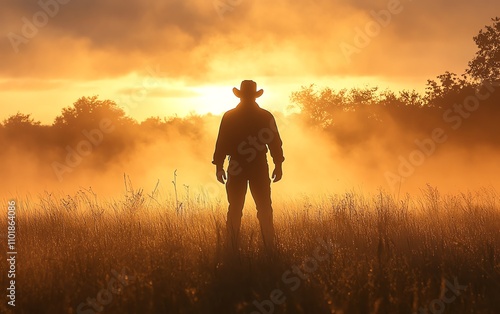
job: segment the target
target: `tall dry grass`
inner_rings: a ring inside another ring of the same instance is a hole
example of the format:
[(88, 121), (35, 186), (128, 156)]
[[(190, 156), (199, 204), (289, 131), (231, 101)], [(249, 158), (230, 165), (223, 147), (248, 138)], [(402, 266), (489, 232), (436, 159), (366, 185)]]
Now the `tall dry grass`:
[[(278, 249), (273, 257), (263, 251), (254, 205), (250, 201), (244, 210), (241, 251), (238, 256), (227, 257), (223, 244), (226, 204), (225, 199), (214, 199), (192, 192), (189, 200), (180, 206), (173, 195), (155, 189), (151, 194), (128, 187), (125, 196), (118, 200), (102, 199), (90, 190), (82, 190), (71, 196), (47, 194), (36, 197), (17, 197), (18, 249), (17, 313), (77, 313), (78, 304), (95, 298), (113, 277), (113, 270), (119, 272), (127, 266), (127, 283), (103, 309), (102, 313), (248, 313), (259, 312), (253, 301), (264, 305), (273, 290), (280, 289), (284, 292), (285, 303), (274, 306), (272, 313), (413, 313), (439, 305), (440, 298), (453, 296), (446, 283), (456, 281), (468, 287), (450, 303), (445, 303), (444, 313), (500, 313), (500, 197), (494, 189), (485, 189), (453, 195), (440, 195), (436, 188), (428, 187), (418, 195), (397, 198), (385, 193), (370, 195), (354, 192), (283, 200), (274, 204)], [(281, 277), (295, 266), (304, 269), (302, 263), (313, 257), (320, 239), (334, 245), (334, 252), (304, 279), (299, 279), (300, 285), (295, 291)], [(92, 306), (85, 306), (82, 313), (93, 313)], [(1, 302), (0, 311), (7, 311), (6, 302)], [(2, 270), (0, 277), (6, 282), (6, 272)], [(0, 230), (7, 230), (3, 218)]]

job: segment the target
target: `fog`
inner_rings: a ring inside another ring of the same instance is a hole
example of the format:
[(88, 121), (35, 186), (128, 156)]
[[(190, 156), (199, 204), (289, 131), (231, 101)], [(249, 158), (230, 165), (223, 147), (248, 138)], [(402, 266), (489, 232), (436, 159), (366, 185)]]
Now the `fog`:
[[(406, 193), (418, 193), (429, 184), (443, 192), (454, 192), (499, 187), (500, 157), (498, 134), (498, 106), (495, 99), (490, 99), (491, 103), (485, 102), (455, 129), (456, 124), (442, 119), (447, 107), (439, 108), (420, 116), (408, 108), (405, 118), (391, 116), (388, 109), (379, 111), (375, 120), (362, 118), (367, 115), (359, 110), (354, 114), (338, 114), (335, 124), (323, 127), (311, 123), (307, 116), (307, 108), (303, 107), (301, 112), (287, 115), (281, 112), (274, 113), (283, 142), (285, 161), (283, 165), (284, 175), (282, 181), (272, 184), (273, 196), (276, 200), (346, 192), (373, 193), (383, 190), (401, 198)], [(135, 190), (144, 189), (144, 195), (151, 194), (159, 181), (158, 190), (165, 195), (174, 195), (174, 170), (179, 199), (206, 197), (215, 200), (225, 200), (224, 187), (215, 180), (215, 168), (211, 163), (216, 138), (221, 117), (212, 115), (199, 116), (195, 115), (183, 118), (154, 118), (138, 123), (129, 118), (104, 112), (89, 117), (83, 125), (69, 119), (69, 114), (63, 119), (51, 126), (38, 125), (22, 114), (2, 125), (1, 134), (0, 172), (2, 177), (0, 184), (1, 196), (5, 198), (44, 195), (72, 195), (80, 190), (92, 191), (102, 198), (123, 196), (126, 192), (124, 178), (129, 179)], [(415, 121), (413, 126), (405, 121)], [(271, 172), (273, 162), (269, 159)], [(96, 104), (101, 100), (93, 99)]]

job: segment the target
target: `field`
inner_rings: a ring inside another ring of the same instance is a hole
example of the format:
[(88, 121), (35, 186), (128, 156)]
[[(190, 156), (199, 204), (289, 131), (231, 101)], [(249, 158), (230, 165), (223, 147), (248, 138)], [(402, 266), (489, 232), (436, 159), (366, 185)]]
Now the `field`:
[[(370, 195), (354, 192), (314, 196), (278, 201), (274, 205), (278, 249), (272, 256), (264, 253), (253, 203), (248, 201), (244, 212), (241, 250), (238, 256), (229, 256), (224, 249), (224, 234), (226, 201), (194, 193), (180, 205), (171, 194), (129, 189), (122, 199), (104, 199), (89, 190), (82, 190), (71, 196), (46, 194), (35, 197), (17, 197), (17, 270), (16, 313), (352, 313), (500, 313), (500, 196), (493, 188), (442, 196), (437, 189), (428, 186), (419, 193), (397, 197), (382, 192)], [(6, 302), (1, 302), (0, 312), (8, 312)], [(6, 271), (1, 271), (2, 282), (7, 282)], [(6, 231), (5, 219), (0, 228)]]

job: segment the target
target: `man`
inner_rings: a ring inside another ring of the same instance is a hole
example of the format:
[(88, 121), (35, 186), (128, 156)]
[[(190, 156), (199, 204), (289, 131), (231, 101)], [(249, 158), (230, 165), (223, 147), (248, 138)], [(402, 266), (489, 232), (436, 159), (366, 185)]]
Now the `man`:
[[(233, 92), (240, 100), (239, 104), (233, 109), (225, 113), (221, 122), (212, 163), (216, 165), (216, 176), (218, 181), (226, 185), (227, 196), (229, 204), (226, 223), (229, 247), (234, 250), (238, 250), (239, 234), (243, 207), (248, 184), (257, 208), (257, 215), (260, 225), (265, 247), (269, 250), (274, 249), (274, 233), (269, 170), (266, 155), (269, 149), (275, 166), (272, 176), (275, 183), (282, 179), (282, 164), (284, 160), (281, 140), (274, 117), (271, 113), (259, 107), (255, 100), (263, 94), (262, 88), (258, 92), (256, 82), (249, 80), (243, 80), (239, 90), (233, 87)], [(227, 177), (223, 167), (226, 156), (229, 156), (229, 161)]]

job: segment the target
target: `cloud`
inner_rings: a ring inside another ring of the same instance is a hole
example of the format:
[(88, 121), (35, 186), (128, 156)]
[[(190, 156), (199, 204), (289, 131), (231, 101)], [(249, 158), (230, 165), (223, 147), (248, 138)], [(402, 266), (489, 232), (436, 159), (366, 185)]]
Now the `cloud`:
[[(199, 93), (188, 89), (177, 88), (171, 89), (158, 88), (147, 91), (148, 97), (163, 98), (186, 98), (199, 96)], [(125, 95), (136, 94), (140, 94), (142, 89), (140, 88), (123, 88), (125, 89), (120, 89), (117, 93)]]
[(0, 91), (24, 91), (28, 90), (35, 91), (41, 91), (52, 90), (60, 88), (67, 86), (65, 82), (57, 80), (44, 80), (34, 78), (36, 79), (12, 79), (8, 80), (0, 81)]
[(19, 53), (15, 53), (7, 36), (11, 31), (22, 36), (22, 16), (31, 19), (40, 8), (34, 1), (9, 1), (0, 14), (0, 19), (5, 20), (0, 32), (6, 35), (0, 47), (3, 58), (0, 76), (21, 78), (28, 77), (58, 79), (76, 79), (91, 80), (124, 76), (150, 64), (160, 64), (169, 77), (194, 82), (227, 79), (237, 73), (247, 73), (251, 75), (288, 77), (346, 75), (403, 76), (410, 72), (421, 77), (436, 71), (435, 65), (457, 69), (460, 62), (464, 68), (475, 48), (471, 38), (482, 26), (487, 24), (497, 5), (493, 0), (474, 2), (464, 0), (454, 1), (401, 1), (402, 12), (392, 17), (390, 24), (385, 27), (348, 63), (339, 46), (343, 41), (352, 44), (357, 28), (363, 29), (371, 19), (370, 11), (386, 10), (388, 1), (284, 1), (265, 2), (261, 0), (226, 1), (231, 8), (221, 18), (212, 1), (182, 1), (178, 0), (132, 1), (104, 0), (72, 1), (60, 6), (58, 13), (25, 44), (19, 44)]

